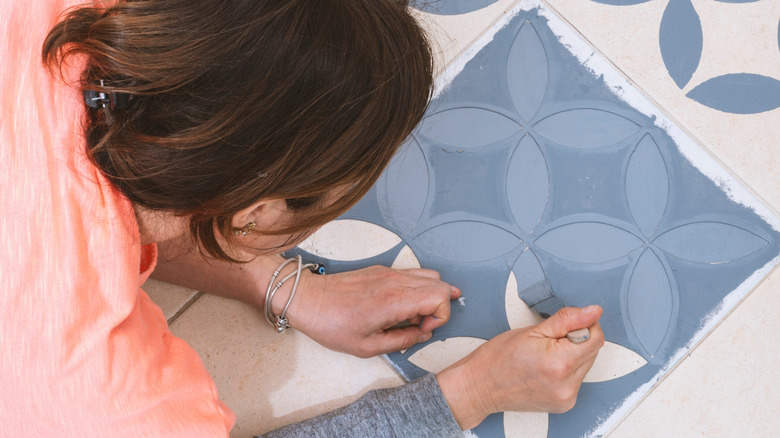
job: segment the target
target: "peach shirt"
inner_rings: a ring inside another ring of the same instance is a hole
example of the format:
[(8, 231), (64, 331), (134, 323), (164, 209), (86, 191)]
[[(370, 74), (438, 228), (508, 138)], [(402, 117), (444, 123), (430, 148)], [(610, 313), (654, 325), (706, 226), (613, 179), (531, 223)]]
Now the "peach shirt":
[(75, 437), (98, 436), (161, 437), (226, 436), (236, 417), (217, 397), (215, 385), (194, 350), (170, 333), (162, 312), (139, 287), (154, 269), (156, 246), (142, 246), (132, 204), (108, 183), (85, 157), (80, 126), (85, 106), (77, 89), (51, 77), (40, 62), (41, 43), (60, 13), (78, 0), (0, 1), (1, 98), (0, 131), (0, 234), (4, 246), (0, 256), (0, 437)]

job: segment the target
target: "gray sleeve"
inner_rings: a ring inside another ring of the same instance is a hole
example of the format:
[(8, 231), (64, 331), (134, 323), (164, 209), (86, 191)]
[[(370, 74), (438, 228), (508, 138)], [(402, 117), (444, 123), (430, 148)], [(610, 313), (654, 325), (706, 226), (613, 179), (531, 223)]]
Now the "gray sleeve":
[(462, 437), (463, 433), (454, 418), (433, 374), (429, 374), (424, 377), (406, 385), (397, 388), (372, 390), (355, 402), (347, 406), (311, 419), (284, 427), (257, 438), (332, 437), (422, 437), (439, 438)]

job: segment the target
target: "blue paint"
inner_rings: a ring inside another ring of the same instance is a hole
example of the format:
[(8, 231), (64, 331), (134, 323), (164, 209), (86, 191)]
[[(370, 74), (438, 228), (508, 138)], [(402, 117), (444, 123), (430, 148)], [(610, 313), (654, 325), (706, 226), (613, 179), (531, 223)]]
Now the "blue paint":
[(679, 88), (684, 88), (697, 68), (701, 57), (703, 45), (703, 37), (700, 19), (690, 0), (670, 0), (664, 12), (660, 27), (659, 40), (662, 57), (668, 72)]
[(520, 239), (499, 227), (476, 221), (457, 221), (436, 226), (424, 232), (413, 239), (413, 243), (424, 252), (452, 261), (467, 262), (475, 262), (488, 261), (508, 253), (522, 243)]
[(638, 131), (640, 127), (635, 123), (616, 114), (598, 109), (584, 108), (582, 109), (571, 109), (553, 114), (543, 119), (535, 125), (537, 133), (549, 140), (559, 144), (576, 148), (598, 148), (614, 144), (624, 140)]
[(669, 196), (669, 177), (665, 162), (657, 146), (650, 135), (645, 135), (637, 146), (630, 158), (628, 165), (625, 184), (627, 202), (633, 218), (644, 236), (651, 236), (663, 218)]
[(506, 78), (513, 78), (506, 83), (515, 108), (520, 116), (525, 120), (531, 120), (536, 113), (544, 98), (548, 83), (548, 75), (547, 56), (541, 41), (532, 25), (522, 26), (508, 54)]
[(705, 263), (714, 264), (725, 263), (744, 258), (764, 248), (769, 242), (755, 233), (731, 224), (707, 221), (691, 223), (669, 230), (657, 238), (655, 243), (666, 252), (674, 256), (696, 263)]
[(773, 110), (780, 107), (780, 80), (756, 74), (741, 73), (723, 75), (708, 80), (692, 89), (686, 96), (708, 107), (726, 112), (740, 114), (753, 114)]
[(634, 250), (642, 246), (642, 241), (630, 233), (618, 227), (601, 222), (587, 222), (583, 221), (567, 224), (551, 229), (539, 237), (536, 241), (536, 245), (542, 250), (554, 256), (562, 259), (579, 263), (599, 264), (625, 257)]
[(472, 12), (490, 5), (498, 0), (416, 0), (411, 2), (411, 6), (425, 12), (440, 15), (454, 15)]
[[(511, 119), (496, 112), (474, 107), (461, 107), (443, 111), (427, 117), (420, 130), (420, 135), (441, 144), (458, 148), (468, 148), (482, 146), (498, 142), (511, 136), (520, 130), (521, 126)], [(491, 126), (490, 132), (484, 132), (483, 126)]]
[(380, 205), (381, 214), (395, 227), (407, 233), (411, 231), (417, 224), (427, 203), (429, 188), (429, 179), (428, 164), (417, 141), (411, 137), (393, 159), (378, 181), (377, 186), (378, 195), (383, 201)]
[(625, 297), (621, 297), (624, 301), (626, 325), (631, 328), (630, 335), (635, 336), (646, 357), (654, 358), (662, 349), (663, 343), (673, 335), (677, 320), (676, 315), (678, 290), (673, 292), (670, 279), (666, 269), (658, 256), (650, 249), (646, 249), (641, 255), (633, 269), (626, 292)]
[(546, 160), (532, 136), (526, 134), (520, 142), (509, 163), (506, 188), (507, 192), (507, 199), (515, 221), (526, 234), (531, 234), (541, 220), (548, 203), (550, 183)]
[[(482, 48), (430, 106), (428, 115), (367, 196), (342, 217), (370, 221), (398, 235), (402, 242), (389, 251), (359, 262), (327, 260), (328, 272), (338, 272), (377, 263), (390, 265), (405, 244), (412, 249), (423, 267), (439, 271), (444, 280), (460, 287), (468, 306), (453, 305), (450, 323), (436, 330), (430, 342), (465, 336), (488, 339), (510, 328), (505, 313), (505, 291), (510, 271), (517, 279), (519, 297), (540, 312), (545, 302), (581, 306), (597, 303), (605, 309), (601, 323), (607, 339), (635, 351), (649, 362), (641, 369), (612, 381), (583, 385), (574, 409), (562, 415), (550, 415), (549, 437), (583, 436), (613, 412), (626, 397), (665, 370), (673, 352), (688, 345), (705, 318), (744, 280), (780, 253), (780, 235), (750, 210), (734, 201), (681, 155), (673, 139), (651, 119), (614, 95), (598, 76), (579, 63), (560, 42), (536, 11), (521, 11)], [(417, 345), (404, 352), (386, 356), (405, 378), (414, 379), (427, 373), (407, 360), (427, 344)], [(475, 432), (482, 437), (503, 436), (502, 415), (491, 415)], [(307, 253), (306, 259), (325, 261)], [(670, 8), (683, 4), (673, 0)]]

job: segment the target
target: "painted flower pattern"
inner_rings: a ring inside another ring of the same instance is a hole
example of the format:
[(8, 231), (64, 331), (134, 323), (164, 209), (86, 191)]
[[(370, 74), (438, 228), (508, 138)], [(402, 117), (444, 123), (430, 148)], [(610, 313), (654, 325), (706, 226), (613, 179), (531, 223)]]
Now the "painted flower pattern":
[[(662, 17), (659, 30), (659, 45), (664, 64), (670, 76), (681, 90), (689, 83), (699, 66), (704, 46), (704, 37), (701, 20), (692, 0), (669, 0)], [(777, 109), (780, 105), (780, 79), (749, 72), (724, 74), (711, 78), (697, 85), (685, 95), (690, 98), (706, 106), (725, 112), (739, 114), (754, 114)], [(653, 0), (591, 0), (600, 3), (618, 6), (629, 6), (648, 2)], [(716, 0), (722, 3), (753, 3), (758, 0)], [(778, 47), (780, 50), (780, 30), (778, 30)]]

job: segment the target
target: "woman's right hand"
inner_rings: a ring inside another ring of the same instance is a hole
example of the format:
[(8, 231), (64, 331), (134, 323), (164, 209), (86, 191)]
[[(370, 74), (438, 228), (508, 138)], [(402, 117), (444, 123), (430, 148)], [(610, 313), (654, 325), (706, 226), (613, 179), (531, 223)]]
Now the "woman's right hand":
[[(585, 308), (565, 308), (538, 325), (509, 331), (497, 336), (437, 375), (437, 379), (444, 395), (463, 431), (475, 427), (487, 416), (495, 412), (514, 411), (528, 411), (561, 413), (571, 409), (574, 405), (579, 388), (586, 374), (593, 364), (600, 348), (604, 343), (604, 336), (598, 322), (603, 310), (596, 305)], [(585, 327), (589, 327), (591, 335), (589, 339), (579, 344), (574, 344), (565, 337), (567, 332)]]

